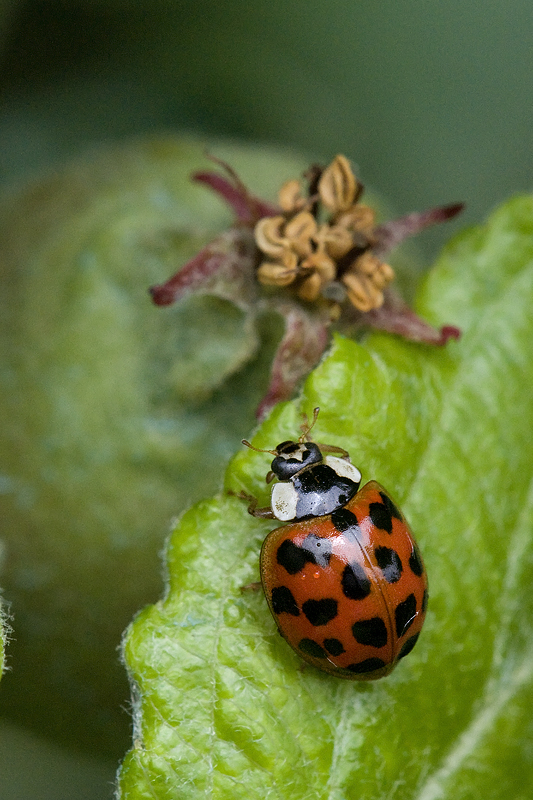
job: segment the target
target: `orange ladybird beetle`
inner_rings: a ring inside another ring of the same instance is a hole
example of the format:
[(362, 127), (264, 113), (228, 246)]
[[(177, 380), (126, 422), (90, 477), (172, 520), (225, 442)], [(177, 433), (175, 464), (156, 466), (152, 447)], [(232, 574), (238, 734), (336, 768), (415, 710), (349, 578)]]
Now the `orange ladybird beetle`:
[(417, 641), (424, 621), (428, 596), (427, 577), (418, 547), (404, 518), (386, 490), (375, 481), (368, 482), (360, 490), (361, 473), (350, 461), (349, 454), (339, 447), (311, 442), (309, 434), (320, 412), (316, 407), (312, 423), (303, 425), (298, 441), (284, 441), (273, 450), (259, 450), (243, 439), (245, 446), (274, 455), (266, 481), (277, 479), (271, 494), (271, 507), (258, 509), (256, 500), (244, 495), (250, 501), (249, 512), (256, 517), (273, 518), (289, 523), (270, 532), (263, 543), (260, 559), (261, 582), (272, 614), (282, 635), (299, 656), (322, 671), (347, 679), (372, 680), (388, 675), (400, 659), (410, 653)]

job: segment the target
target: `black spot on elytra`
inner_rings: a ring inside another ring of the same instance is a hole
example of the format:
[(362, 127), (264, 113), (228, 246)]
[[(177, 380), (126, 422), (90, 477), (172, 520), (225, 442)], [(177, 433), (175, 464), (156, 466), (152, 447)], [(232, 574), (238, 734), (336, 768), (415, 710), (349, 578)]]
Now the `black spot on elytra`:
[(400, 521), (403, 521), (403, 517), (401, 513), (391, 499), (387, 494), (383, 492), (379, 492), (381, 498), (384, 504), (389, 512), (391, 516), (396, 518)]
[(304, 540), (302, 545), (297, 545), (290, 539), (285, 539), (278, 548), (276, 555), (277, 562), (291, 575), (297, 574), (309, 563), (324, 567), (328, 566), (331, 556), (331, 543), (327, 538), (320, 537), (315, 534), (309, 534)]
[(403, 645), (398, 656), (398, 660), (403, 658), (410, 653), (416, 644), (420, 635), (418, 633), (408, 639)]
[(386, 666), (385, 662), (381, 659), (377, 658), (370, 658), (361, 662), (352, 664), (346, 667), (347, 670), (355, 674), (364, 674), (373, 672)]
[(354, 513), (345, 508), (341, 508), (332, 512), (331, 516), (331, 520), (334, 526), (339, 532), (343, 533), (352, 528), (359, 530), (358, 520)]
[(360, 644), (380, 648), (386, 645), (388, 636), (386, 626), (383, 620), (379, 617), (375, 617), (370, 619), (358, 621), (352, 625), (352, 633), (356, 641)]
[(303, 569), (308, 562), (315, 563), (313, 555), (297, 545), (290, 539), (285, 539), (280, 545), (277, 550), (276, 558), (278, 563), (291, 575), (295, 575)]
[(416, 599), (414, 594), (410, 594), (407, 598), (396, 607), (395, 612), (396, 633), (398, 638), (404, 635), (413, 622), (416, 617)]
[(285, 586), (274, 587), (271, 595), (272, 607), (275, 614), (287, 613), (293, 616), (299, 616), (300, 613), (294, 597), (291, 591)]
[(342, 642), (335, 638), (326, 638), (323, 643), (324, 647), (330, 655), (334, 656), (338, 656), (345, 652)]
[(390, 534), (392, 531), (392, 515), (384, 503), (378, 502), (374, 502), (369, 504), (369, 515), (372, 522), (376, 527), (385, 531)]
[(384, 579), (389, 583), (395, 583), (400, 579), (403, 569), (401, 560), (397, 552), (389, 547), (380, 546), (375, 548), (375, 555), (378, 565), (382, 572)]
[(424, 591), (422, 603), (421, 609), (422, 607), (422, 612), (425, 613), (427, 609), (428, 601), (428, 592), (427, 587)]
[(336, 600), (332, 598), (324, 598), (319, 600), (312, 599), (305, 601), (302, 605), (302, 611), (313, 626), (320, 626), (325, 625), (337, 616), (337, 611), (338, 605)]
[(303, 638), (298, 645), (298, 649), (304, 653), (315, 658), (327, 658), (327, 654), (323, 648), (319, 644), (313, 640), (308, 638)]
[(420, 577), (423, 573), (424, 569), (422, 561), (418, 547), (414, 544), (411, 554), (409, 558), (409, 566), (411, 570), (416, 576)]
[(356, 561), (346, 565), (342, 574), (341, 583), (343, 592), (346, 597), (353, 600), (359, 600), (363, 599), (369, 595), (371, 590), (371, 583), (363, 567)]

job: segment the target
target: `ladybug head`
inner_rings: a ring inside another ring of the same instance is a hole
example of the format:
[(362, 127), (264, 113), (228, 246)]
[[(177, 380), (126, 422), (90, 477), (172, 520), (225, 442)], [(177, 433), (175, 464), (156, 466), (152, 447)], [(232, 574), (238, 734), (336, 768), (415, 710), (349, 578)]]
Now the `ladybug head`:
[(312, 423), (308, 422), (306, 414), (304, 417), (304, 423), (301, 427), (302, 433), (297, 441), (287, 440), (281, 443), (273, 450), (255, 448), (246, 440), (242, 440), (246, 446), (259, 452), (268, 452), (275, 456), (271, 464), (271, 469), (266, 478), (268, 484), (275, 478), (281, 481), (288, 481), (302, 470), (323, 461), (323, 456), (319, 446), (309, 440), (309, 434), (318, 417), (319, 408), (314, 408)]
[(281, 481), (288, 481), (295, 475), (304, 469), (311, 466), (322, 462), (323, 458), (322, 454), (318, 445), (311, 442), (296, 442), (288, 440), (279, 444), (275, 450), (276, 455), (271, 464), (271, 472)]

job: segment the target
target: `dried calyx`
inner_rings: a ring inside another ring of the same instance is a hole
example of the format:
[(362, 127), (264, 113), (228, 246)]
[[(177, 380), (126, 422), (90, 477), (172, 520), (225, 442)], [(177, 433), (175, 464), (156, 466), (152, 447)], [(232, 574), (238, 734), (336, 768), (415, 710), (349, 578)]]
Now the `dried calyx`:
[(394, 279), (394, 270), (370, 251), (376, 243), (374, 209), (358, 202), (363, 188), (356, 178), (346, 157), (338, 154), (331, 164), (321, 172), (313, 169), (307, 196), (303, 195), (301, 181), (291, 180), (284, 184), (277, 196), (282, 214), (259, 219), (254, 232), (257, 245), (264, 257), (257, 270), (258, 281), (263, 285), (280, 287), (291, 286), (300, 299), (310, 303), (322, 299), (328, 304), (331, 318), (338, 319), (341, 314), (340, 302), (347, 299), (357, 311), (367, 312), (382, 306), (384, 301), (383, 289)]
[(461, 334), (455, 326), (444, 326), (438, 331), (415, 314), (390, 285), (395, 273), (381, 257), (391, 249), (428, 226), (453, 218), (464, 207), (460, 203), (416, 213), (376, 226), (374, 209), (359, 202), (363, 188), (356, 178), (346, 157), (338, 154), (327, 168), (312, 166), (305, 174), (304, 181), (290, 180), (283, 185), (274, 204), (252, 195), (229, 165), (215, 158), (211, 159), (227, 174), (209, 171), (196, 173), (192, 178), (216, 191), (232, 208), (236, 216), (235, 224), (210, 243), (166, 282), (149, 290), (156, 305), (168, 305), (190, 294), (210, 294), (231, 301), (247, 315), (249, 324), (253, 326), (258, 314), (267, 311), (279, 312), (285, 322), (285, 330), (272, 364), (269, 388), (258, 409), (257, 416), (262, 417), (278, 402), (289, 398), (298, 384), (318, 362), (328, 345), (331, 325), (346, 333), (365, 327), (387, 331), (411, 340), (441, 346)]

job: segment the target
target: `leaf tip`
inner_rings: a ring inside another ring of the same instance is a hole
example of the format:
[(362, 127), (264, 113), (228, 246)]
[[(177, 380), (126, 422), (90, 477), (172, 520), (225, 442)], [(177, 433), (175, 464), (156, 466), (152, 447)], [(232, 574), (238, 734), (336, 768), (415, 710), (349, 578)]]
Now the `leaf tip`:
[(441, 327), (440, 332), (440, 338), (437, 344), (444, 345), (451, 339), (457, 340), (461, 338), (462, 333), (461, 329), (455, 326), (450, 325), (446, 325)]
[(172, 304), (175, 299), (175, 292), (168, 287), (167, 284), (161, 284), (150, 287), (148, 290), (154, 304), (158, 306), (167, 306)]
[(443, 221), (451, 219), (460, 213), (465, 209), (465, 202), (459, 202), (457, 203), (448, 205), (441, 208), (441, 215), (442, 213), (441, 221)]

